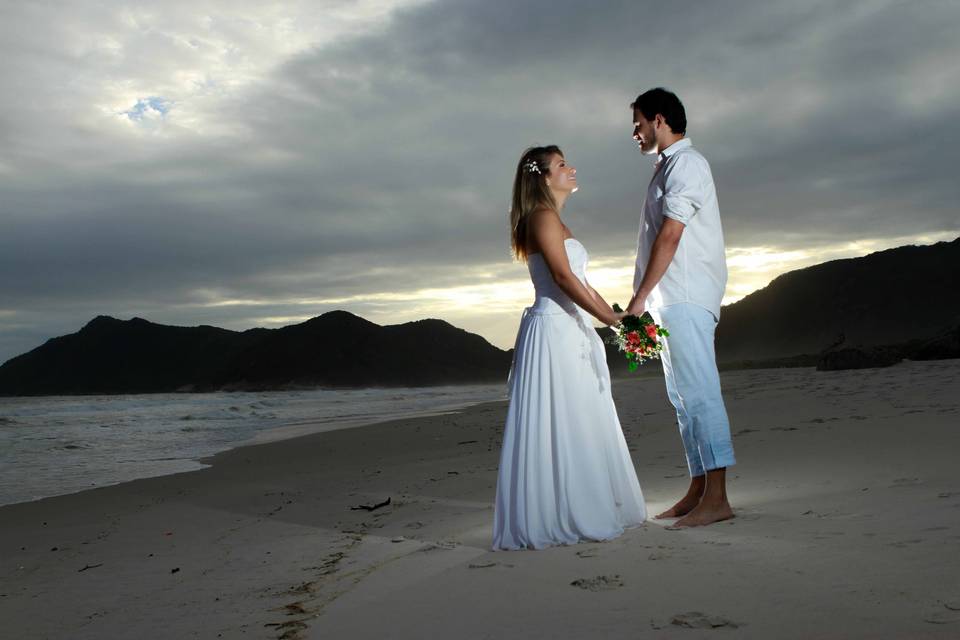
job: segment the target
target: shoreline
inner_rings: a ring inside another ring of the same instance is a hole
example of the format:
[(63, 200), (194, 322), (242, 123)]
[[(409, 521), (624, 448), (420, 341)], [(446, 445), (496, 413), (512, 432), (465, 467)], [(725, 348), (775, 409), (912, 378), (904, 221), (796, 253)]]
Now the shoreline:
[[(237, 457), (256, 453), (258, 449), (266, 449), (278, 446), (316, 445), (318, 437), (363, 429), (381, 427), (385, 428), (408, 427), (409, 423), (434, 418), (455, 417), (476, 410), (489, 411), (507, 403), (506, 399), (478, 402), (453, 410), (418, 413), (414, 415), (353, 424), (263, 441), (249, 441), (241, 443), (219, 452), (191, 460), (204, 466), (202, 468), (132, 479), (112, 484), (87, 488), (74, 492), (49, 496), (21, 502), (0, 505), (0, 517), (3, 517), (4, 510), (27, 506), (43, 502), (77, 498), (85, 494), (113, 490), (123, 491), (139, 489), (135, 485), (160, 481), (164, 479), (202, 473), (214, 469), (217, 464), (233, 464)], [(281, 425), (278, 429), (285, 429)]]
[[(846, 372), (797, 369), (726, 372), (722, 378), (740, 463), (728, 474), (736, 519), (702, 529), (673, 531), (652, 520), (614, 540), (534, 551), (494, 552), (489, 549), (504, 400), (476, 404), (457, 414), (398, 420), (230, 449), (210, 457), (208, 468), (0, 507), (0, 613), (12, 635), (47, 638), (184, 637), (321, 638), (511, 637), (521, 629), (530, 638), (619, 636), (700, 638), (723, 634), (741, 638), (949, 638), (960, 632), (960, 561), (947, 551), (960, 541), (960, 484), (954, 479), (954, 453), (960, 445), (960, 360)], [(614, 397), (650, 512), (669, 505), (687, 485), (673, 414), (659, 378), (613, 380)]]
[(185, 390), (181, 389), (149, 391), (117, 391), (113, 392), (103, 391), (84, 393), (54, 394), (24, 394), (14, 395), (0, 394), (0, 399), (51, 398), (85, 398), (103, 396), (109, 397), (150, 396), (165, 395), (192, 396), (210, 394), (222, 394), (227, 395), (249, 393), (284, 393), (317, 391), (338, 392), (361, 391), (373, 390), (382, 391), (434, 389), (448, 387), (494, 386), (501, 383), (496, 380), (467, 382), (435, 384), (416, 386), (399, 385), (383, 386), (378, 385), (364, 386), (309, 386), (230, 388), (220, 388), (197, 390)]
[[(484, 403), (491, 400), (465, 400), (438, 405), (433, 408), (412, 410), (399, 416), (382, 413), (360, 416), (335, 416), (328, 419), (323, 418), (303, 420), (302, 418), (290, 417), (287, 422), (255, 431), (249, 438), (226, 444), (226, 448), (189, 458), (168, 459), (170, 463), (189, 468), (169, 470), (157, 470), (153, 473), (145, 469), (136, 472), (135, 477), (125, 478), (117, 481), (82, 487), (60, 493), (0, 504), (0, 508), (55, 497), (75, 494), (139, 480), (200, 471), (210, 465), (209, 461), (221, 453), (238, 448), (292, 439), (323, 432), (366, 427), (387, 422), (454, 413), (461, 411), (471, 406)], [(56, 398), (79, 398), (83, 396), (56, 396)], [(418, 391), (424, 388), (402, 388), (409, 391)], [(478, 385), (465, 385), (472, 388)]]
[[(2, 509), (57, 498), (75, 496), (81, 493), (125, 485), (141, 481), (199, 472), (211, 467), (220, 456), (240, 449), (299, 439), (321, 434), (378, 425), (390, 422), (413, 420), (421, 418), (459, 414), (464, 410), (477, 405), (488, 404), (506, 403), (507, 399), (497, 401), (483, 401), (459, 408), (443, 411), (431, 411), (421, 412), (401, 418), (386, 418), (373, 421), (361, 421), (357, 423), (345, 423), (338, 421), (330, 424), (330, 428), (273, 438), (260, 441), (256, 437), (252, 439), (215, 453), (197, 458), (183, 461), (201, 465), (197, 468), (134, 478), (115, 483), (99, 485), (64, 493), (17, 502), (0, 504), (0, 515), (2, 515)], [(275, 427), (279, 430), (287, 429), (290, 425)]]
[[(312, 439), (326, 434), (397, 423), (401, 424), (426, 418), (460, 415), (470, 409), (487, 405), (505, 405), (508, 400), (494, 400), (474, 403), (457, 409), (441, 411), (423, 412), (399, 418), (391, 418), (336, 427), (264, 441), (250, 441), (238, 444), (222, 451), (206, 456), (190, 460), (197, 464), (204, 465), (199, 468), (157, 475), (141, 477), (105, 485), (81, 489), (77, 491), (38, 498), (25, 501), (0, 505), (0, 523), (5, 509), (62, 499), (70, 499), (84, 494), (113, 489), (136, 490), (136, 484), (191, 474), (200, 473), (212, 468), (217, 464), (230, 459), (236, 455), (242, 455), (244, 450), (279, 444), (293, 443), (302, 439), (304, 445), (315, 444)], [(285, 429), (283, 425), (277, 429)]]

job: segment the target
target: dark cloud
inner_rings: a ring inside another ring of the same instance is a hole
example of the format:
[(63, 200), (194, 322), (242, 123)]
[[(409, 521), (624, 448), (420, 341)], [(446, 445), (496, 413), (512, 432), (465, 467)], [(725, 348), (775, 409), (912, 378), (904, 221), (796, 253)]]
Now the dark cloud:
[[(202, 29), (214, 29), (240, 60), (261, 51), (239, 23), (219, 19), (215, 2), (204, 3), (207, 24), (185, 11), (134, 19), (105, 4), (95, 15), (8, 6), (3, 11), (0, 52), (5, 58), (0, 121), (0, 361), (37, 344), (45, 337), (72, 330), (97, 313), (134, 314), (181, 324), (210, 323), (242, 328), (267, 317), (292, 317), (327, 310), (325, 303), (298, 305), (297, 300), (353, 299), (352, 310), (374, 308), (363, 296), (472, 284), (481, 268), (510, 275), (505, 224), (513, 168), (521, 150), (532, 143), (558, 142), (579, 170), (582, 187), (565, 215), (596, 256), (629, 255), (650, 163), (631, 142), (628, 104), (640, 90), (661, 84), (673, 88), (687, 104), (690, 137), (713, 163), (728, 245), (810, 249), (861, 239), (899, 238), (959, 230), (954, 177), (960, 86), (954, 30), (960, 11), (954, 3), (932, 2), (917, 8), (897, 2), (803, 3), (745, 1), (703, 4), (530, 2), (510, 6), (470, 1), (412, 5), (346, 36), (284, 55), (237, 90), (215, 80), (220, 59), (204, 64), (222, 44)], [(144, 88), (111, 114), (126, 79)], [(136, 123), (121, 115), (153, 100), (168, 111), (141, 109)], [(218, 300), (254, 300), (255, 306), (202, 306)], [(191, 93), (173, 80), (189, 70)], [(122, 48), (113, 44), (121, 33), (136, 35)]]

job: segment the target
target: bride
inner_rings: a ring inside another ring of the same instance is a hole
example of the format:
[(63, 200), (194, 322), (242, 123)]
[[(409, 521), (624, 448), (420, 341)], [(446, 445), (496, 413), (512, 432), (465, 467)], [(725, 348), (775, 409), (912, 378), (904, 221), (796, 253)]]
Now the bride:
[(517, 337), (509, 383), (509, 406), (504, 433), (497, 486), (493, 542), (493, 549), (539, 548), (588, 540), (609, 540), (647, 519), (644, 500), (611, 397), (609, 373), (602, 341), (592, 326), (592, 316), (609, 326), (623, 318), (586, 281), (587, 252), (559, 217), (566, 200), (577, 188), (576, 172), (556, 145), (526, 149), (516, 169), (511, 212), (512, 248), (517, 258), (526, 260), (536, 294), (534, 304), (524, 311)]

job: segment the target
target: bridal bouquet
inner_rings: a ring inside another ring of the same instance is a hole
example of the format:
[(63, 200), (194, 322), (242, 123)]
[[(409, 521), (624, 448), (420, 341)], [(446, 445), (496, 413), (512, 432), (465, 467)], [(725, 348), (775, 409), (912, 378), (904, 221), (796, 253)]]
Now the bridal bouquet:
[[(658, 358), (663, 346), (660, 338), (669, 336), (669, 332), (655, 323), (649, 313), (645, 312), (642, 316), (629, 315), (624, 317), (620, 324), (614, 330), (614, 335), (607, 339), (609, 343), (616, 344), (627, 360), (629, 370), (634, 371), (648, 359)], [(614, 312), (623, 312), (619, 305), (613, 304)]]

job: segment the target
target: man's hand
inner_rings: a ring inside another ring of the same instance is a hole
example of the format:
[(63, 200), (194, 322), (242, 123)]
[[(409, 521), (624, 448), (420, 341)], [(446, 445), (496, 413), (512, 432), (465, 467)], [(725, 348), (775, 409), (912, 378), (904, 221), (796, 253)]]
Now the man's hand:
[(613, 303), (611, 309), (613, 313), (613, 322), (607, 322), (607, 326), (615, 326), (621, 323), (624, 317), (628, 314), (621, 309), (617, 303)]
[(641, 316), (645, 310), (645, 305), (646, 295), (641, 296), (642, 295), (637, 294), (627, 307), (626, 313), (629, 315)]

